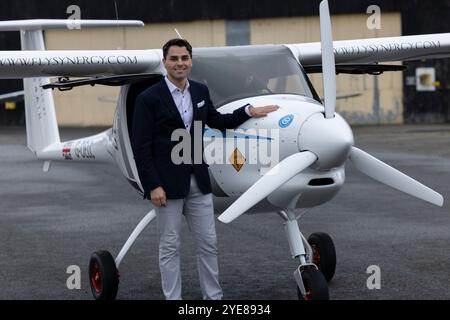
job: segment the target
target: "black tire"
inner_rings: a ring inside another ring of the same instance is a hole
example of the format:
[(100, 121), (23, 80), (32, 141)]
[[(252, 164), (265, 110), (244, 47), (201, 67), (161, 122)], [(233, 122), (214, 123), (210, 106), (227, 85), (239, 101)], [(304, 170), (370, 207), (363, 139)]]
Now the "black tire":
[(328, 283), (332, 279), (335, 273), (336, 265), (336, 254), (335, 247), (331, 238), (328, 234), (324, 233), (314, 233), (309, 236), (308, 241), (313, 251), (312, 263), (314, 263), (322, 273)]
[(304, 270), (301, 274), (305, 288), (306, 292), (306, 296), (303, 296), (300, 290), (297, 285), (297, 291), (299, 300), (304, 300), (308, 301), (313, 300), (329, 300), (329, 292), (327, 283), (322, 273), (314, 267), (311, 267)]
[(114, 259), (108, 251), (101, 250), (93, 253), (89, 263), (89, 279), (92, 293), (95, 300), (115, 300), (118, 291), (119, 279), (119, 275)]

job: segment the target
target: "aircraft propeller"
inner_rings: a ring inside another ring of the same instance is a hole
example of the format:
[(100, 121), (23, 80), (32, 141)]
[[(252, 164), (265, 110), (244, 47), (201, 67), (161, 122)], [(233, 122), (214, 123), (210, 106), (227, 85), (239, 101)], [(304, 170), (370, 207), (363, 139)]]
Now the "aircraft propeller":
[(353, 137), (350, 127), (340, 116), (335, 115), (336, 97), (336, 75), (331, 22), (328, 1), (324, 0), (320, 5), (320, 17), (323, 75), (324, 93), (325, 99), (324, 104), (325, 114), (316, 114), (307, 119), (301, 129), (299, 137), (300, 143), (300, 152), (287, 157), (270, 170), (237, 199), (233, 204), (218, 217), (221, 222), (228, 223), (232, 221), (305, 169), (313, 165), (317, 168), (324, 170), (343, 165), (347, 159), (351, 160), (359, 171), (380, 182), (406, 193), (439, 206), (443, 206), (443, 197), (438, 193), (363, 151), (353, 146)]

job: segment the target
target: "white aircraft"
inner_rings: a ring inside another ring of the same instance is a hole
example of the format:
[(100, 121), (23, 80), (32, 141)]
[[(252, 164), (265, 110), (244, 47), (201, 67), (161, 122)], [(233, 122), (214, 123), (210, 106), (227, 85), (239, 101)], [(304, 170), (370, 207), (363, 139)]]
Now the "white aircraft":
[[(250, 119), (237, 130), (222, 134), (208, 128), (204, 133), (205, 157), (210, 164), (210, 173), (215, 197), (228, 197), (235, 201), (217, 219), (228, 224), (260, 202), (275, 209), (284, 221), (292, 257), (299, 259), (300, 265), (294, 273), (300, 299), (329, 299), (327, 282), (334, 276), (336, 261), (335, 248), (330, 236), (323, 233), (314, 233), (307, 240), (300, 231), (294, 208), (306, 209), (323, 204), (333, 198), (345, 182), (345, 163), (349, 158), (357, 169), (376, 180), (401, 191), (439, 206), (443, 206), (443, 196), (354, 146), (352, 131), (344, 119), (335, 112), (336, 92), (336, 72), (377, 74), (387, 71), (403, 70), (403, 66), (381, 65), (383, 61), (400, 61), (450, 57), (450, 34), (438, 34), (332, 42), (332, 31), (327, 0), (320, 4), (321, 43), (245, 46), (194, 49), (194, 66), (190, 78), (207, 84), (211, 92), (212, 99), (220, 112), (227, 113), (247, 103), (258, 105), (280, 105), (278, 110), (261, 119)], [(165, 75), (161, 50), (45, 51), (42, 30), (53, 28), (66, 28), (74, 23), (82, 28), (113, 26), (140, 26), (140, 21), (106, 21), (28, 20), (0, 22), (0, 31), (20, 30), (22, 51), (4, 51), (0, 53), (0, 78), (24, 78), (26, 114), (27, 146), (44, 164), (44, 170), (49, 171), (50, 161), (112, 162), (116, 164), (130, 184), (139, 192), (143, 192), (138, 176), (130, 142), (135, 98), (140, 92), (159, 81)], [(64, 142), (60, 140), (51, 88), (65, 90), (78, 86), (97, 84), (121, 86), (112, 128), (94, 136)], [(95, 299), (114, 299), (118, 289), (118, 270), (120, 263), (139, 234), (156, 217), (153, 209), (139, 223), (115, 259), (106, 251), (98, 251), (92, 255), (89, 267), (91, 289)], [(307, 73), (323, 71), (324, 81), (324, 106), (308, 79)], [(278, 153), (279, 162), (268, 165), (251, 154), (250, 141), (257, 150), (268, 149)], [(221, 164), (208, 150), (229, 150)], [(58, 77), (58, 82), (51, 83), (49, 77)]]

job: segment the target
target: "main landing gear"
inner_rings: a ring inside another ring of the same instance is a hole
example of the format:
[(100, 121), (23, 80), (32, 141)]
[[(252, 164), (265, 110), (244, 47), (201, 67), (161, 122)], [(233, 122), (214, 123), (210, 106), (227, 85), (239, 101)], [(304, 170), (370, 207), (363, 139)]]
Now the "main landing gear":
[(118, 291), (119, 279), (119, 274), (118, 269), (122, 260), (136, 239), (142, 231), (155, 217), (155, 211), (152, 210), (140, 221), (124, 245), (115, 260), (108, 251), (103, 250), (95, 252), (92, 255), (89, 264), (89, 276), (91, 289), (94, 299), (99, 300), (115, 300)]
[[(285, 221), (285, 228), (291, 251), (292, 256), (299, 259), (300, 265), (294, 273), (294, 276), (297, 283), (297, 289), (299, 300), (329, 300), (329, 295), (327, 282), (333, 278), (336, 265), (336, 257), (334, 244), (330, 236), (324, 233), (312, 233), (307, 241), (300, 231), (297, 221), (298, 218), (291, 212), (280, 211), (279, 214)], [(153, 209), (140, 221), (128, 239), (115, 259), (112, 256), (108, 251), (101, 250), (93, 253), (90, 260), (89, 267), (89, 275), (91, 290), (95, 300), (111, 300), (115, 299), (118, 291), (119, 279), (119, 266), (124, 257), (136, 239), (142, 231), (156, 216)]]
[(280, 211), (279, 214), (285, 221), (285, 228), (292, 256), (299, 259), (300, 265), (294, 273), (294, 277), (297, 283), (297, 291), (299, 300), (329, 300), (328, 282), (333, 278), (335, 272), (336, 262), (336, 256), (334, 244), (330, 236), (325, 233), (312, 233), (307, 241), (300, 231), (297, 221), (298, 217), (292, 212)]

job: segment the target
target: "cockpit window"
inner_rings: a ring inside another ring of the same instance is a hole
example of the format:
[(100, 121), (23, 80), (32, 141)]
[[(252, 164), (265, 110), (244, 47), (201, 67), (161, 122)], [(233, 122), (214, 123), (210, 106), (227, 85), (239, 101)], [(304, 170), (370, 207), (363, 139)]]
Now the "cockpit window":
[(252, 46), (199, 49), (193, 51), (193, 67), (189, 77), (208, 86), (213, 103), (217, 107), (234, 100), (241, 99), (248, 97), (269, 94), (291, 94), (304, 95), (312, 98), (313, 96), (303, 70), (288, 48), (281, 46)]

